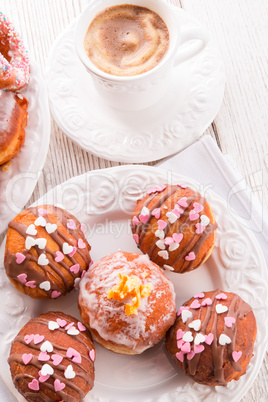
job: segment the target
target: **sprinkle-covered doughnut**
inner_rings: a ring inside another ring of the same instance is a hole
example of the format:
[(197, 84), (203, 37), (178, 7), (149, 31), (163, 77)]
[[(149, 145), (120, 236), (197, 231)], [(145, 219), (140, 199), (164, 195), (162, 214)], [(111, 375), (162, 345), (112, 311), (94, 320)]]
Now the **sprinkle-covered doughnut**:
[(10, 21), (0, 12), (0, 89), (17, 90), (25, 86), (29, 80), (29, 60), (27, 52), (20, 36), (15, 30)]

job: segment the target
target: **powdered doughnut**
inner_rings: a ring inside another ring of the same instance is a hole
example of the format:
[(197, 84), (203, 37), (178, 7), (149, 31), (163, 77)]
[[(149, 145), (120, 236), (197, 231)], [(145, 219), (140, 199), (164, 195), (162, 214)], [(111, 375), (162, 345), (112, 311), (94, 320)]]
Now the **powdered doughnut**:
[(24, 87), (29, 82), (29, 60), (28, 55), (21, 38), (7, 18), (0, 12), (0, 89), (17, 90)]

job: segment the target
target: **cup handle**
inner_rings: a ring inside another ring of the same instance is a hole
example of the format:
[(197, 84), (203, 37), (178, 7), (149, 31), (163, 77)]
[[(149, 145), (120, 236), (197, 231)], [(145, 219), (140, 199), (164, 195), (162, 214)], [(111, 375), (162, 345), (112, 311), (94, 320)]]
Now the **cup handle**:
[[(209, 36), (207, 32), (206, 32), (201, 28), (189, 28), (181, 32), (181, 42), (178, 50), (174, 60), (174, 66), (177, 66), (182, 63), (196, 56), (204, 49), (207, 44), (209, 40)], [(181, 46), (191, 40), (195, 41), (190, 45), (184, 49), (181, 49)]]

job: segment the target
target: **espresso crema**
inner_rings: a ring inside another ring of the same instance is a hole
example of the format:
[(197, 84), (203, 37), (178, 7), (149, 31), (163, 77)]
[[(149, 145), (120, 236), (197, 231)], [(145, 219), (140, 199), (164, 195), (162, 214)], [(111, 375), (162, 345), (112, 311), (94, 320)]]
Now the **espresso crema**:
[(167, 52), (169, 45), (169, 34), (167, 26), (160, 16), (151, 10), (139, 6), (126, 4), (106, 8), (95, 16), (89, 27), (84, 39), (84, 47), (88, 56), (93, 64), (106, 73), (118, 76), (131, 76), (143, 73), (153, 68), (160, 63)]

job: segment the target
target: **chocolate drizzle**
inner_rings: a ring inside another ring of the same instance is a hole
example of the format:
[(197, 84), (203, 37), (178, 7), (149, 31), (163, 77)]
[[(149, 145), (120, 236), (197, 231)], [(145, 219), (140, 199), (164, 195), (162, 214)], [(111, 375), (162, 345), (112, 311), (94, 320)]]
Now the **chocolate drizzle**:
[[(149, 204), (152, 204), (148, 211), (149, 217), (148, 222), (144, 225), (141, 221), (136, 226), (132, 224), (131, 228), (133, 232), (139, 235), (139, 243), (143, 252), (142, 242), (148, 240), (144, 238), (150, 229), (151, 231), (150, 223), (153, 217), (152, 213), (154, 209), (161, 208), (161, 214), (169, 212), (175, 207), (177, 201), (183, 197), (187, 197), (187, 207), (179, 207), (183, 211), (178, 219), (172, 224), (167, 220), (167, 226), (163, 229), (164, 237), (168, 236), (172, 236), (173, 233), (182, 234), (186, 231), (189, 236), (189, 230), (201, 220), (190, 221), (189, 212), (194, 208), (193, 204), (196, 202), (204, 206), (206, 203), (206, 199), (201, 196), (198, 192), (193, 192), (189, 188), (183, 189), (175, 185), (166, 187), (163, 195), (154, 202), (154, 198), (158, 197), (158, 193), (154, 193), (148, 196), (142, 204), (140, 210), (136, 214), (137, 218), (141, 213), (143, 207), (148, 207)], [(202, 233), (198, 234), (194, 231), (187, 245), (170, 252), (171, 255), (166, 263), (174, 267), (176, 272), (176, 266), (180, 264), (179, 272), (182, 273), (190, 271), (195, 268), (196, 259), (189, 261), (185, 260), (185, 258), (191, 251), (197, 256), (205, 242), (209, 237), (217, 228), (217, 224), (210, 222)], [(156, 242), (159, 240), (155, 235), (154, 240), (147, 242), (152, 244), (146, 251), (152, 261), (159, 263), (157, 260), (159, 260)], [(179, 192), (176, 200), (172, 199), (173, 208), (170, 208), (165, 211), (164, 206), (165, 202), (177, 192)], [(206, 258), (210, 250), (202, 256), (202, 258), (198, 265), (201, 265)]]
[[(22, 343), (27, 349), (24, 351), (32, 354), (36, 351), (41, 352), (40, 348), (41, 344), (47, 340), (52, 344), (53, 348), (52, 354), (56, 354), (62, 356), (65, 360), (69, 360), (66, 365), (61, 363), (55, 366), (51, 360), (47, 361), (42, 361), (38, 360), (38, 354), (34, 354), (31, 360), (26, 367), (34, 366), (39, 372), (44, 364), (48, 363), (54, 369), (54, 373), (50, 376), (53, 380), (57, 379), (65, 384), (67, 386), (61, 391), (57, 391), (57, 393), (64, 401), (71, 402), (77, 401), (78, 399), (68, 394), (68, 388), (70, 388), (76, 392), (79, 396), (79, 400), (82, 400), (85, 396), (85, 392), (77, 385), (73, 381), (68, 379), (64, 376), (64, 372), (69, 364), (71, 364), (75, 372), (76, 376), (81, 378), (86, 383), (87, 383), (90, 389), (93, 387), (94, 377), (94, 363), (88, 356), (90, 351), (93, 347), (93, 342), (92, 345), (88, 334), (81, 332), (77, 335), (68, 335), (82, 346), (75, 347), (77, 351), (81, 352), (83, 345), (87, 347), (87, 355), (81, 353), (81, 363), (74, 363), (71, 358), (66, 357), (66, 353), (68, 349), (68, 345), (64, 346), (53, 341), (46, 336), (42, 343), (36, 344), (32, 341), (27, 345), (23, 337), (26, 336), (19, 333), (13, 341), (10, 355), (8, 359), (8, 363), (16, 362), (25, 367), (21, 353), (12, 353), (12, 349), (16, 343)], [(33, 319), (29, 322), (33, 324), (39, 324), (48, 327), (49, 320), (50, 321), (57, 318), (62, 318), (66, 320), (68, 326), (72, 321), (72, 318), (61, 313), (51, 313)], [(44, 398), (39, 400), (48, 401), (48, 396), (43, 392), (45, 387), (49, 388), (52, 392), (55, 392), (54, 385), (45, 380), (42, 385), (43, 390), (39, 389), (38, 394), (34, 391), (29, 390), (23, 395), (26, 397), (33, 397)], [(28, 383), (37, 377), (20, 371), (12, 377), (16, 387), (19, 380), (25, 380), (29, 379)], [(60, 327), (56, 330), (66, 334), (67, 334), (66, 330)], [(89, 370), (85, 368), (85, 361), (87, 366), (90, 365), (91, 369)], [(49, 314), (49, 319), (45, 318)], [(93, 376), (89, 372), (93, 372)], [(40, 333), (40, 326), (38, 330)]]
[[(46, 291), (48, 295), (52, 295), (53, 289), (64, 294), (70, 290), (69, 278), (73, 277), (73, 283), (75, 278), (81, 276), (82, 271), (80, 266), (78, 275), (70, 271), (70, 266), (63, 260), (55, 263), (56, 253), (46, 245), (42, 250), (36, 245), (29, 250), (23, 249), (22, 253), (26, 258), (20, 265), (16, 261), (16, 255), (11, 252), (6, 246), (5, 265), (7, 275), (13, 280), (19, 281), (17, 276), (22, 273), (27, 274), (27, 281), (35, 281), (37, 286), (44, 281), (51, 281), (53, 276), (53, 282), (50, 290)], [(87, 268), (91, 260), (89, 252), (90, 248), (81, 230), (79, 229), (80, 223), (73, 215), (66, 211), (54, 206), (44, 206), (41, 208), (49, 208), (48, 214), (43, 216), (47, 223), (52, 223), (50, 219), (49, 215), (54, 214), (65, 228), (69, 219), (75, 222), (77, 229), (68, 229), (71, 236), (67, 236), (57, 225), (57, 229), (49, 235), (54, 242), (58, 245), (59, 250), (61, 250), (65, 242), (74, 247), (76, 246), (76, 253), (73, 256), (63, 255), (71, 261), (72, 265), (78, 264), (78, 259), (74, 256), (77, 252), (83, 259)], [(18, 221), (13, 220), (9, 224), (9, 228), (13, 229), (26, 239), (29, 236), (34, 239), (43, 238), (36, 235), (28, 235), (25, 230), (29, 227)], [(38, 257), (45, 253), (49, 263), (46, 265), (38, 265)], [(83, 240), (87, 246), (84, 250), (77, 248), (77, 244), (79, 237)], [(39, 216), (38, 210), (42, 207), (32, 207), (28, 209), (30, 213), (37, 217)], [(37, 264), (38, 268), (33, 264)], [(62, 284), (64, 285), (64, 292)]]
[[(216, 307), (217, 301), (221, 302), (221, 300), (217, 300), (216, 297), (221, 292), (218, 288), (211, 296), (206, 295), (202, 300), (199, 300), (200, 305), (204, 299), (208, 297), (212, 300), (212, 304), (204, 307), (200, 306), (200, 309), (190, 309), (192, 317), (187, 320), (184, 331), (193, 331), (193, 336), (199, 333), (207, 336), (209, 331), (206, 329), (210, 323), (211, 329), (210, 331), (213, 335), (213, 340), (211, 347), (213, 366), (215, 380), (221, 385), (226, 385), (227, 383), (224, 377), (224, 351), (226, 347), (228, 358), (232, 365), (235, 371), (242, 371), (241, 365), (233, 360), (232, 354), (235, 349), (238, 319), (242, 320), (248, 314), (252, 311), (251, 307), (241, 299), (238, 295), (234, 295), (228, 307), (228, 313), (223, 317), (232, 317), (236, 320), (230, 329), (225, 324), (223, 333), (231, 339), (231, 342), (225, 346), (219, 344), (219, 340), (217, 327), (218, 323), (218, 319), (222, 319), (216, 311)], [(200, 353), (196, 353), (192, 359), (188, 360), (185, 353), (184, 357), (183, 366), (184, 371), (194, 377), (196, 373), (202, 352)], [(202, 309), (206, 309), (206, 313), (201, 325), (199, 332), (194, 332), (189, 326), (190, 323), (195, 320), (201, 318)], [(232, 294), (224, 292), (229, 298)], [(191, 343), (192, 350), (194, 350), (194, 342)]]

